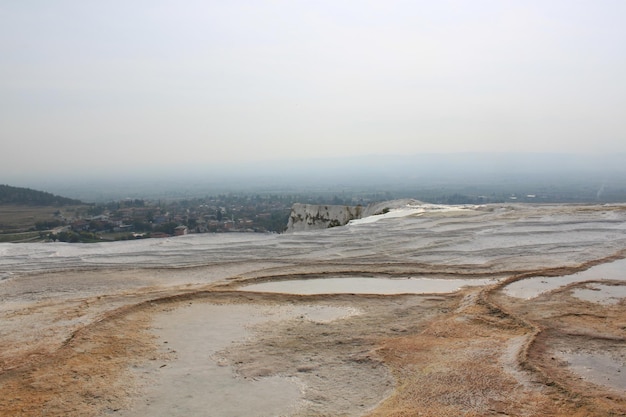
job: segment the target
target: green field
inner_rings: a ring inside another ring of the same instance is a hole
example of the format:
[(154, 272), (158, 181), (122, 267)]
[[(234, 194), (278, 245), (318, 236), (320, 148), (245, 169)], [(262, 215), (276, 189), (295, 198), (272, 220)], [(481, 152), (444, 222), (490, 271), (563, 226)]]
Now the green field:
[(74, 218), (77, 214), (85, 211), (89, 206), (66, 206), (62, 207), (50, 206), (40, 206), (8, 205), (0, 205), (0, 242), (32, 241), (39, 239), (39, 232), (36, 226), (37, 222), (49, 222), (57, 220), (70, 219)]

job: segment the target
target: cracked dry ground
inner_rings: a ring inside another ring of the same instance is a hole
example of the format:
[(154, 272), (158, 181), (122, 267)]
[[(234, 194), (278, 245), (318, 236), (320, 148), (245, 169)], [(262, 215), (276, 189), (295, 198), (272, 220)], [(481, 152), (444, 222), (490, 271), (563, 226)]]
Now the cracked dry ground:
[[(161, 367), (176, 359), (162, 351), (150, 331), (152, 316), (193, 303), (275, 305), (315, 305), (353, 307), (362, 313), (324, 324), (293, 320), (259, 327), (255, 337), (222, 353), (223, 359), (233, 365), (239, 377), (252, 379), (272, 375), (299, 377), (308, 388), (303, 391), (306, 404), (290, 413), (297, 416), (340, 415), (395, 416), (626, 416), (626, 396), (623, 392), (591, 383), (570, 372), (564, 361), (555, 359), (554, 348), (566, 346), (570, 349), (609, 350), (623, 355), (626, 348), (626, 303), (604, 305), (585, 302), (571, 297), (572, 286), (529, 300), (507, 298), (497, 285), (486, 288), (470, 288), (452, 295), (412, 295), (390, 296), (359, 295), (305, 296), (233, 292), (228, 286), (160, 291), (154, 289), (116, 297), (66, 300), (33, 305), (18, 325), (36, 327), (38, 318), (57, 324), (39, 332), (39, 340), (25, 341), (9, 337), (2, 342), (2, 371), (0, 375), (0, 416), (88, 416), (123, 415), (141, 391), (130, 369), (149, 362)], [(363, 398), (371, 400), (378, 395), (372, 407), (359, 403)], [(542, 271), (548, 275), (573, 271)]]

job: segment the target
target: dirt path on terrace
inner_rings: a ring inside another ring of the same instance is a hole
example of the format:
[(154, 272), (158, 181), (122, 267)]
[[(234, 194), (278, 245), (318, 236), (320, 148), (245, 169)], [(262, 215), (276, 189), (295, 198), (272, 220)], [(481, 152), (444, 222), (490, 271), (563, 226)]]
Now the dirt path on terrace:
[[(41, 311), (53, 315), (58, 329), (74, 328), (69, 339), (52, 348), (33, 350), (12, 337), (13, 345), (7, 342), (2, 347), (9, 350), (0, 375), (0, 416), (124, 416), (141, 400), (145, 387), (132, 370), (148, 366), (154, 369), (176, 365), (176, 352), (164, 350), (151, 330), (154, 316), (198, 302), (220, 305), (317, 305), (357, 309), (360, 314), (322, 324), (304, 320), (287, 320), (255, 328), (254, 336), (219, 352), (221, 363), (232, 366), (238, 378), (257, 380), (273, 376), (297, 378), (303, 385), (301, 402), (289, 415), (298, 416), (463, 416), (626, 416), (626, 395), (621, 391), (589, 381), (573, 372), (559, 354), (606, 350), (619, 358), (624, 356), (626, 339), (626, 307), (623, 301), (614, 305), (599, 305), (572, 298), (570, 287), (529, 301), (513, 299), (499, 292), (473, 288), (451, 295), (358, 296), (354, 295), (314, 296), (239, 293), (224, 288), (205, 291), (176, 289), (128, 295), (131, 299), (109, 312), (91, 315), (87, 323), (72, 321), (81, 314), (69, 306), (98, 299), (43, 305)], [(41, 316), (32, 312), (20, 318), (20, 326), (35, 326)]]

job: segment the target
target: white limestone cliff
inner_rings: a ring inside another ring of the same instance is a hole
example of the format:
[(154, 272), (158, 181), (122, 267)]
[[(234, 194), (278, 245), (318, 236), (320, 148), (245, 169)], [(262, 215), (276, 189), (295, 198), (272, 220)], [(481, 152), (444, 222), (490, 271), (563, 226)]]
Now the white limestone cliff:
[(352, 220), (358, 219), (374, 215), (382, 214), (392, 209), (396, 209), (410, 205), (415, 206), (423, 203), (419, 201), (410, 199), (402, 199), (371, 204), (366, 207), (358, 206), (334, 205), (320, 205), (296, 203), (292, 207), (286, 232), (293, 232), (324, 229), (332, 227), (345, 225)]
[(351, 220), (361, 218), (362, 214), (362, 206), (330, 205), (323, 205), (303, 204), (297, 203), (292, 206), (290, 217), (288, 221), (287, 232), (292, 232), (323, 229), (338, 226), (342, 226), (346, 224)]

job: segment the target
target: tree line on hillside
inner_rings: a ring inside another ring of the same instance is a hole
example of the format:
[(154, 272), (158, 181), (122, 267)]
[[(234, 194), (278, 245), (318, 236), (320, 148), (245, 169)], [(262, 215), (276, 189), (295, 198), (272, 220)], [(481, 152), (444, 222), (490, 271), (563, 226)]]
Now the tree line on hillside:
[(34, 206), (56, 206), (79, 205), (85, 204), (79, 200), (77, 200), (59, 196), (46, 192), (34, 190), (28, 188), (16, 187), (0, 184), (0, 204), (14, 204)]

